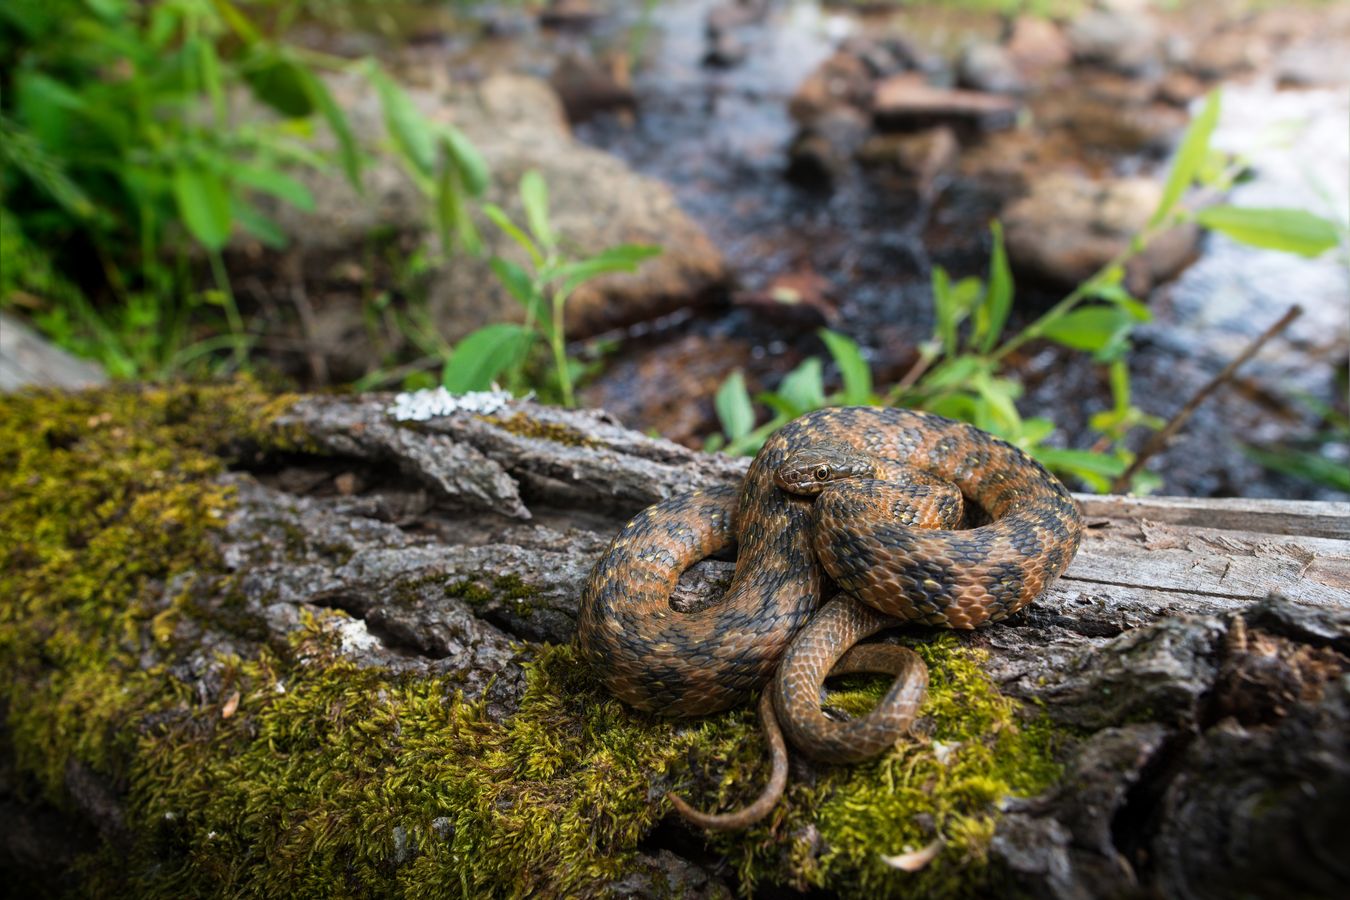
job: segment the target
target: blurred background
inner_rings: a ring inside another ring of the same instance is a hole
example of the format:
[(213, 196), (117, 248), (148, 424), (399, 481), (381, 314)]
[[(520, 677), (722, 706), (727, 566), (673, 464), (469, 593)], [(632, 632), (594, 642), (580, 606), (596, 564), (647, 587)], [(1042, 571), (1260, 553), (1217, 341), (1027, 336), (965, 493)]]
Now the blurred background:
[[(1350, 494), (1346, 367), (1350, 336), (1350, 3), (1247, 0), (947, 0), (933, 3), (784, 0), (560, 0), (539, 3), (352, 0), (4, 0), (0, 27), (0, 385), (248, 377), (282, 388), (359, 390), (504, 389), (554, 402), (609, 408), (625, 424), (693, 446), (748, 453), (786, 419), (827, 403), (883, 403), (924, 408), (973, 422), (1025, 447), (1080, 489), (1327, 499)], [(1168, 420), (1203, 398), (1166, 450), (1139, 452)], [(1275, 325), (1259, 352), (1208, 397), (1203, 388)]]

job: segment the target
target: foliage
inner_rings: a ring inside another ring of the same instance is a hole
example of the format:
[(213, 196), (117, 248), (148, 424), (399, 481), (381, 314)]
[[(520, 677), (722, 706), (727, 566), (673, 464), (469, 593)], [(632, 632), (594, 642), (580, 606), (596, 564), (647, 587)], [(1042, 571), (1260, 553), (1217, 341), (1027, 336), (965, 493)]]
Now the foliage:
[[(337, 164), (358, 188), (365, 159), (356, 136), (318, 71), (352, 69), (369, 79), (380, 95), (391, 143), (419, 186), (433, 198), (442, 239), (475, 247), (477, 235), (464, 211), (465, 197), (480, 194), (488, 180), (482, 159), (453, 126), (426, 123), (400, 88), (370, 59), (352, 62), (294, 48), (269, 35), (231, 0), (158, 0), (149, 4), (111, 0), (9, 0), (0, 6), (0, 163), (0, 211), (8, 235), (23, 241), (25, 255), (47, 257), (36, 271), (69, 273), (60, 283), (22, 267), (5, 274), (3, 303), (29, 307), (47, 332), (76, 351), (94, 351), (115, 376), (162, 376), (223, 345), (232, 350), (232, 365), (243, 366), (251, 340), (235, 302), (221, 253), (236, 232), (244, 231), (271, 248), (285, 245), (287, 237), (264, 211), (262, 199), (310, 210), (314, 198), (295, 172)], [(197, 321), (214, 306), (224, 318), (225, 338), (195, 343)], [(245, 92), (276, 115), (271, 121), (238, 120), (238, 100)], [(322, 121), (336, 141), (332, 153), (316, 152), (309, 139)], [(204, 257), (215, 283), (214, 290), (198, 291), (196, 269)], [(287, 5), (272, 24), (278, 31), (285, 26)]]
[[(844, 336), (823, 329), (820, 334), (841, 375), (843, 391), (826, 396), (820, 359), (809, 359), (785, 377), (778, 390), (755, 397), (774, 412), (768, 421), (756, 428), (753, 407), (741, 373), (732, 374), (717, 393), (714, 404), (724, 432), (709, 444), (739, 453), (754, 453), (772, 431), (796, 416), (822, 406), (844, 404), (886, 404), (926, 410), (971, 423), (1021, 447), (1051, 469), (1104, 492), (1135, 458), (1125, 441), (1135, 427), (1158, 428), (1164, 423), (1133, 405), (1127, 359), (1132, 331), (1152, 314), (1124, 288), (1125, 265), (1160, 234), (1189, 219), (1246, 244), (1315, 257), (1340, 242), (1336, 226), (1312, 214), (1292, 209), (1255, 209), (1218, 205), (1193, 213), (1180, 205), (1185, 192), (1195, 183), (1220, 191), (1228, 189), (1240, 168), (1209, 147), (1220, 109), (1219, 93), (1212, 93), (1182, 139), (1159, 205), (1146, 226), (1119, 255), (1039, 317), (1010, 337), (1004, 333), (1015, 294), (998, 222), (992, 225), (993, 247), (988, 278), (967, 277), (955, 282), (940, 266), (932, 274), (935, 329), (931, 338), (920, 346), (916, 365), (882, 397), (873, 393), (867, 365), (857, 345)], [(1112, 408), (1092, 415), (1088, 425), (1096, 435), (1092, 449), (1067, 449), (1050, 444), (1056, 425), (1043, 417), (1023, 418), (1016, 405), (1023, 386), (1008, 366), (1008, 355), (1033, 340), (1047, 340), (1090, 356), (1106, 368), (1112, 397)], [(1157, 477), (1144, 471), (1135, 477), (1134, 491), (1147, 490), (1157, 484)]]
[(551, 351), (560, 399), (568, 407), (576, 405), (573, 388), (578, 362), (567, 355), (564, 317), (567, 301), (577, 288), (593, 278), (613, 272), (634, 272), (641, 262), (660, 253), (660, 247), (633, 244), (614, 246), (590, 257), (574, 258), (564, 253), (550, 220), (547, 186), (542, 175), (534, 169), (523, 174), (518, 188), (527, 226), (519, 227), (501, 207), (485, 203), (483, 210), (489, 219), (526, 252), (528, 267), (497, 255), (491, 261), (492, 270), (510, 295), (524, 308), (524, 323), (495, 323), (482, 327), (461, 340), (445, 364), (442, 381), (447, 390), (458, 392), (486, 389), (503, 375), (512, 389), (519, 391), (527, 353), (542, 338)]

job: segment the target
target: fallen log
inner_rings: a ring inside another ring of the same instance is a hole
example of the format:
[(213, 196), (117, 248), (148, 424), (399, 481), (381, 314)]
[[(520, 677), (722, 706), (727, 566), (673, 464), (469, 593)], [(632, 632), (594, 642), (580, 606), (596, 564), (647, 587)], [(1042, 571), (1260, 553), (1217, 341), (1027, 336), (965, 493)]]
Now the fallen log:
[[(1331, 897), (1350, 877), (1342, 850), (1350, 805), (1350, 504), (1082, 497), (1089, 531), (1066, 576), (1038, 603), (1001, 624), (971, 633), (905, 628), (888, 637), (918, 649), (933, 670), (933, 689), (915, 737), (875, 763), (837, 768), (795, 760), (788, 795), (766, 822), (744, 834), (704, 836), (671, 817), (664, 793), (677, 788), (701, 808), (733, 807), (759, 791), (766, 766), (751, 710), (676, 724), (629, 712), (595, 685), (570, 649), (579, 593), (592, 563), (625, 518), (679, 491), (739, 480), (748, 461), (701, 453), (626, 430), (601, 411), (564, 411), (523, 402), (400, 422), (388, 396), (275, 398), (240, 387), (18, 395), (1, 398), (0, 670), (7, 685), (0, 710), (0, 867), (38, 894), (95, 889), (137, 894), (302, 893), (721, 895), (778, 889), (872, 896), (1031, 893), (1068, 897), (1145, 893), (1189, 898), (1273, 893)], [(732, 562), (708, 559), (685, 574), (675, 606), (709, 603), (729, 578)], [(872, 703), (883, 685), (855, 677), (825, 700), (846, 714)]]

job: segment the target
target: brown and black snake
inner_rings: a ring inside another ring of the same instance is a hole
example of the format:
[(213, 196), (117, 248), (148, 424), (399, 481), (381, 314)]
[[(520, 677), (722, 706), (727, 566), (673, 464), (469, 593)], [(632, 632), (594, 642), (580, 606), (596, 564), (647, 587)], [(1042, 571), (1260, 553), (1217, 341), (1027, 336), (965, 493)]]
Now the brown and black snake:
[[(648, 508), (625, 525), (596, 564), (584, 592), (578, 627), (579, 645), (610, 692), (634, 707), (664, 716), (700, 716), (743, 703), (762, 690), (760, 713), (774, 762), (770, 784), (755, 803), (738, 813), (706, 815), (671, 797), (681, 814), (708, 828), (734, 828), (749, 825), (772, 809), (786, 782), (786, 752), (779, 724), (794, 747), (823, 762), (853, 762), (882, 753), (908, 729), (924, 696), (928, 671), (914, 652), (894, 645), (857, 643), (883, 629), (906, 621), (968, 629), (1008, 617), (1038, 597), (1068, 565), (1081, 542), (1080, 509), (1060, 482), (1018, 448), (969, 425), (927, 413), (889, 408), (849, 407), (815, 411), (788, 423), (765, 442), (741, 485), (685, 493)], [(887, 697), (867, 716), (842, 722), (827, 719), (820, 707), (820, 690), (827, 675), (878, 671), (897, 677)], [(696, 612), (675, 612), (668, 600), (682, 572), (690, 565), (735, 543), (738, 549), (734, 577), (722, 601)], [(832, 581), (841, 593), (821, 607), (822, 593)], [(970, 518), (987, 522), (972, 528), (958, 527)]]

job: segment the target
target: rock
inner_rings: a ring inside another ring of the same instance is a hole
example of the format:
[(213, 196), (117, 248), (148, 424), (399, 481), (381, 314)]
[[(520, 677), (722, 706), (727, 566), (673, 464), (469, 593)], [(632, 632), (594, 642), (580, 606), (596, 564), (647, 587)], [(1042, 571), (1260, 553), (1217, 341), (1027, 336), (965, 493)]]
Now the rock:
[(733, 32), (728, 30), (720, 30), (709, 37), (708, 48), (703, 58), (703, 63), (708, 66), (728, 68), (738, 65), (744, 61), (749, 52), (749, 46)]
[(1128, 75), (1140, 75), (1157, 69), (1160, 63), (1160, 40), (1156, 26), (1147, 16), (1138, 12), (1103, 9), (1093, 9), (1083, 14), (1073, 21), (1068, 28), (1068, 40), (1075, 59), (1081, 62), (1092, 63)]
[(1191, 102), (1204, 93), (1206, 89), (1205, 84), (1193, 76), (1181, 71), (1174, 70), (1168, 72), (1158, 85), (1157, 94), (1160, 100), (1178, 107), (1187, 108)]
[(733, 304), (749, 309), (759, 317), (771, 322), (805, 328), (812, 328), (835, 325), (839, 311), (832, 295), (832, 286), (827, 279), (809, 268), (777, 276), (761, 291), (739, 291), (732, 295)]
[(1082, 96), (1070, 106), (1068, 124), (1070, 131), (1086, 146), (1127, 153), (1143, 152), (1159, 154), (1171, 149), (1190, 120), (1185, 110), (1166, 104), (1109, 105), (1091, 96)]
[(965, 45), (957, 64), (957, 82), (963, 87), (978, 91), (999, 94), (1018, 94), (1025, 90), (1025, 84), (1013, 57), (1007, 49), (997, 44), (986, 42), (977, 42)]
[(710, 9), (705, 20), (706, 33), (711, 37), (718, 33), (725, 32), (761, 22), (769, 11), (769, 4), (764, 0), (729, 0), (718, 4)]
[(601, 17), (591, 0), (550, 0), (549, 5), (539, 12), (539, 21), (542, 26), (559, 30), (587, 30)]
[(913, 133), (878, 134), (868, 139), (859, 152), (859, 159), (865, 164), (892, 170), (904, 176), (915, 179), (922, 186), (928, 185), (940, 176), (950, 174), (955, 168), (960, 155), (960, 146), (952, 129), (945, 126)]
[(103, 385), (108, 382), (108, 375), (99, 364), (78, 358), (48, 341), (21, 321), (7, 313), (0, 312), (0, 392), (12, 391), (28, 386), (56, 388), (75, 390)]
[(881, 39), (866, 35), (856, 34), (846, 39), (840, 46), (838, 52), (855, 57), (863, 63), (874, 78), (885, 77), (904, 70), (926, 70), (932, 63), (912, 43), (900, 36), (894, 35)]
[(1205, 79), (1222, 79), (1251, 71), (1270, 62), (1270, 51), (1265, 41), (1253, 40), (1251, 35), (1243, 32), (1230, 30), (1209, 37), (1201, 41), (1190, 56), (1187, 67), (1192, 74)]
[(1345, 49), (1343, 44), (1331, 40), (1321, 41), (1307, 41), (1294, 44), (1283, 50), (1277, 58), (1275, 65), (1276, 74), (1281, 85), (1290, 87), (1339, 86), (1344, 85)]
[(691, 334), (674, 341), (665, 341), (653, 346), (642, 346), (629, 341), (596, 381), (581, 391), (580, 399), (585, 404), (609, 410), (632, 428), (654, 431), (677, 443), (692, 447), (702, 446), (702, 436), (717, 428), (712, 398), (728, 376), (737, 368), (748, 368), (752, 360), (752, 347), (745, 340)]
[(562, 103), (569, 121), (573, 124), (587, 120), (598, 113), (618, 109), (635, 110), (637, 102), (631, 83), (627, 63), (619, 57), (611, 58), (606, 65), (588, 54), (570, 53), (560, 60), (549, 81)]
[[(553, 224), (572, 253), (588, 254), (622, 242), (660, 244), (664, 252), (633, 274), (608, 275), (580, 287), (567, 306), (567, 335), (581, 338), (625, 323), (649, 319), (704, 298), (728, 275), (722, 256), (699, 226), (681, 210), (668, 186), (635, 173), (616, 157), (573, 141), (557, 96), (541, 79), (505, 74), (446, 90), (408, 89), (414, 105), (432, 120), (455, 123), (477, 147), (492, 168), (493, 182), (486, 199), (506, 209), (519, 222), (523, 218), (516, 187), (525, 170), (538, 169), (548, 183)], [(315, 196), (317, 209), (309, 215), (281, 205), (269, 208), (285, 232), (293, 237), (306, 279), (323, 279), (335, 261), (362, 257), (374, 232), (423, 234), (430, 245), (428, 203), (401, 168), (385, 154), (366, 171), (364, 196), (356, 193), (336, 171), (300, 174)], [(452, 342), (486, 323), (522, 317), (519, 306), (499, 285), (484, 259), (459, 253), (424, 275), (428, 310), (441, 337)], [(334, 76), (330, 87), (350, 118), (353, 131), (374, 141), (383, 136), (382, 110), (374, 91), (358, 79)], [(358, 301), (348, 306), (316, 309), (317, 331), (361, 335), (365, 330)], [(525, 263), (524, 252), (490, 223), (479, 222), (488, 252)], [(378, 360), (368, 339), (361, 345), (321, 348), (362, 370)]]
[(1013, 22), (1005, 47), (1007, 54), (1023, 78), (1030, 80), (1039, 80), (1050, 73), (1066, 66), (1072, 59), (1072, 48), (1059, 27), (1053, 21), (1037, 16), (1020, 16)]
[(788, 177), (800, 183), (826, 185), (836, 182), (846, 176), (851, 169), (855, 155), (867, 138), (869, 124), (864, 114), (853, 107), (840, 106), (819, 115), (800, 131), (789, 148)]
[(1012, 127), (1021, 103), (1006, 96), (959, 89), (950, 89), (931, 86), (918, 73), (905, 73), (884, 79), (875, 86), (871, 103), (874, 116), (882, 126), (899, 130), (909, 130), (945, 123), (980, 130), (987, 130)]
[[(1002, 215), (1010, 260), (1020, 268), (1059, 285), (1072, 286), (1086, 279), (1126, 248), (1133, 236), (1143, 228), (1161, 200), (1162, 187), (1158, 182), (1137, 177), (1099, 182), (1074, 173), (1051, 173), (1034, 182), (1028, 195), (1009, 205)], [(1200, 234), (1194, 224), (1186, 224), (1161, 235), (1143, 252), (1127, 264), (1127, 286), (1137, 295), (1145, 294), (1151, 286), (1175, 276), (1193, 257)]]
[(798, 87), (789, 102), (789, 112), (798, 123), (807, 123), (831, 109), (841, 106), (865, 107), (872, 92), (872, 76), (863, 60), (857, 55), (841, 50), (832, 55), (813, 71)]

